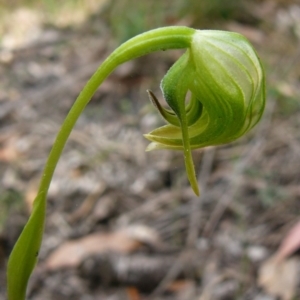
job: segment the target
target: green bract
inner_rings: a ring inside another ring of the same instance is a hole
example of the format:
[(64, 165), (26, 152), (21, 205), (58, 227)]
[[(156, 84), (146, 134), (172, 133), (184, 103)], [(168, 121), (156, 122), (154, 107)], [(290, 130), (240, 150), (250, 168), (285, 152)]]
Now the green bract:
[[(155, 51), (170, 49), (188, 49), (185, 53), (172, 67), (162, 81), (161, 86), (165, 98), (171, 110), (163, 108), (159, 103), (153, 93), (149, 91), (150, 98), (164, 118), (169, 124), (153, 131), (145, 136), (152, 141), (147, 150), (158, 149), (168, 149), (183, 150), (188, 178), (195, 193), (199, 194), (191, 153), (192, 149), (229, 142), (241, 136), (256, 124), (260, 118), (264, 109), (265, 97), (264, 76), (262, 67), (256, 54), (249, 42), (239, 34), (219, 31), (199, 31), (185, 27), (166, 27), (150, 31), (135, 37), (121, 45), (105, 60), (88, 82), (76, 100), (60, 129), (46, 163), (31, 215), (20, 236), (10, 256), (7, 275), (8, 293), (8, 300), (25, 300), (27, 283), (37, 261), (44, 229), (47, 193), (58, 161), (70, 134), (78, 118), (100, 85), (114, 69), (124, 62)], [(190, 102), (186, 105), (185, 99), (188, 91), (192, 92)]]
[[(162, 80), (161, 87), (164, 97), (172, 110), (165, 109), (159, 103), (153, 93), (149, 92), (150, 97), (160, 113), (169, 124), (154, 130), (144, 136), (152, 142), (146, 150), (161, 149), (175, 149), (184, 151), (186, 167), (188, 176), (195, 193), (199, 194), (190, 150), (207, 146), (227, 143), (236, 139), (244, 134), (258, 122), (262, 115), (265, 104), (265, 90), (264, 73), (259, 59), (250, 43), (240, 34), (222, 31), (204, 30), (198, 30), (193, 36), (191, 45), (187, 51), (172, 67)], [(190, 102), (185, 105), (187, 91), (191, 92)]]

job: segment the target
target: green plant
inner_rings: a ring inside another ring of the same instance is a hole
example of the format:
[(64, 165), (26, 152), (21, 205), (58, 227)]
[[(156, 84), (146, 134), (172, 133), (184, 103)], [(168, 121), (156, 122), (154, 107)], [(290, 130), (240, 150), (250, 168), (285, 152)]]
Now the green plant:
[[(265, 98), (265, 85), (263, 68), (254, 50), (248, 41), (240, 34), (221, 31), (201, 31), (185, 27), (166, 27), (146, 32), (127, 41), (114, 51), (102, 64), (88, 82), (76, 100), (65, 120), (58, 134), (45, 166), (38, 193), (34, 203), (31, 215), (10, 256), (7, 275), (9, 300), (20, 300), (25, 298), (27, 282), (37, 261), (44, 228), (47, 192), (57, 163), (71, 131), (81, 113), (97, 89), (106, 78), (116, 67), (125, 62), (154, 51), (172, 49), (187, 49), (185, 53), (171, 68), (162, 80), (161, 87), (165, 98), (171, 109), (166, 109), (161, 106), (152, 92), (148, 92), (151, 100), (168, 124), (149, 133), (145, 137), (152, 142), (147, 150), (160, 149), (183, 150), (187, 174), (188, 178), (195, 193), (199, 196), (199, 191), (190, 150), (206, 146), (226, 143), (234, 140), (241, 136), (254, 126), (259, 120), (264, 110)], [(191, 94), (190, 102), (186, 105), (185, 100), (188, 90)]]

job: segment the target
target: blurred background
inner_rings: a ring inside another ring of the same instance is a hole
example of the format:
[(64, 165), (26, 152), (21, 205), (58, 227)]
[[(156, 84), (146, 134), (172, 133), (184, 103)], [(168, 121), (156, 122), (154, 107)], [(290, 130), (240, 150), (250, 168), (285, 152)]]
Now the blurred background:
[(263, 118), (257, 127), (241, 139), (228, 145), (193, 151), (202, 193), (200, 199), (194, 196), (186, 178), (182, 153), (168, 151), (144, 152), (148, 143), (142, 136), (163, 123), (148, 99), (146, 90), (150, 89), (163, 101), (158, 85), (166, 72), (183, 52), (175, 50), (152, 54), (122, 65), (104, 82), (80, 118), (70, 138), (56, 171), (49, 193), (46, 230), (38, 264), (30, 282), (27, 299), (80, 299), (141, 300), (145, 299), (216, 300), (246, 299), (265, 300), (291, 300), (300, 298), (299, 255), (300, 233), (300, 155), (300, 0), (149, 0), (145, 1), (129, 0), (0, 0), (0, 300), (5, 299), (5, 272), (8, 256), (30, 213), (44, 164), (60, 125), (84, 84), (102, 62), (118, 45), (137, 34), (160, 26), (183, 25), (201, 29), (217, 29), (235, 31), (245, 35), (255, 47), (265, 68), (267, 77), (267, 107)]

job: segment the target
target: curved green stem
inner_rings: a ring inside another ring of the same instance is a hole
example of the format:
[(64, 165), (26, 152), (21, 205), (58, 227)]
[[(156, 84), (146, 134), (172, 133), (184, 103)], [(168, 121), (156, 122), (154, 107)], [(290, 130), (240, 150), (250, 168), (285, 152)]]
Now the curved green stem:
[(46, 199), (48, 190), (57, 164), (69, 136), (77, 120), (97, 89), (101, 84), (117, 66), (125, 62), (143, 55), (156, 51), (170, 49), (181, 49), (189, 47), (195, 30), (187, 27), (166, 27), (153, 30), (137, 36), (126, 42), (118, 48), (107, 58), (90, 79), (76, 100), (62, 125), (54, 143), (45, 166), (41, 180), (37, 196), (34, 202), (32, 213), (19, 238), (9, 258), (7, 275), (8, 295), (8, 300), (25, 300), (27, 283), (37, 261), (38, 254), (41, 244), (44, 229), (46, 206)]
[(123, 63), (149, 53), (161, 50), (172, 49), (189, 48), (191, 41), (191, 37), (195, 30), (187, 27), (169, 27), (158, 29), (139, 35), (124, 43), (111, 54), (101, 65), (87, 83), (76, 100), (67, 116), (58, 134), (48, 158), (40, 185), (39, 193), (47, 193), (55, 168), (65, 144), (77, 120), (88, 103), (98, 88), (114, 69)]

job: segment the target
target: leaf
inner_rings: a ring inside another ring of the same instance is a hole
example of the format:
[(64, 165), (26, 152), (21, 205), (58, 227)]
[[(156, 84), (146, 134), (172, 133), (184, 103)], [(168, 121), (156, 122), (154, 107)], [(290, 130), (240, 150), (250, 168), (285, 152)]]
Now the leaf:
[(19, 158), (20, 158), (21, 153), (18, 151), (17, 146), (17, 137), (13, 136), (6, 140), (0, 148), (0, 161), (7, 162), (11, 162), (15, 161)]
[(44, 227), (45, 217), (45, 209), (46, 203), (45, 194), (40, 193), (36, 198), (34, 202), (32, 213), (20, 236), (17, 241), (9, 258), (7, 270), (7, 280), (8, 286), (7, 291), (9, 300), (18, 300), (25, 299), (27, 283), (32, 272), (36, 264), (41, 244)]
[(141, 297), (139, 291), (134, 287), (129, 287), (126, 289), (127, 295), (129, 300), (141, 300)]
[(140, 241), (128, 235), (123, 231), (111, 233), (97, 233), (91, 234), (85, 237), (72, 241), (68, 241), (63, 244), (50, 255), (45, 264), (48, 270), (55, 270), (61, 268), (72, 268), (77, 267), (88, 255), (103, 253), (108, 251), (112, 251), (122, 253), (129, 253), (135, 250), (141, 246)]
[(299, 277), (298, 273), (299, 265), (299, 260), (295, 258), (290, 258), (285, 260), (279, 261), (276, 258), (276, 256), (273, 256), (263, 264), (259, 271), (259, 276), (258, 281), (259, 285), (263, 287), (270, 295), (277, 297), (281, 297), (282, 300), (290, 300), (294, 297), (296, 290)]
[(281, 261), (285, 259), (291, 255), (295, 252), (300, 249), (300, 222), (296, 223), (288, 233), (282, 242), (276, 254), (276, 259)]
[(36, 179), (33, 179), (27, 184), (27, 188), (25, 192), (25, 196), (24, 198), (26, 206), (27, 206), (28, 212), (31, 212), (33, 208), (34, 201), (38, 192), (38, 182)]
[(290, 258), (290, 256), (300, 248), (300, 220), (287, 234), (283, 240), (279, 248), (275, 254), (263, 264), (259, 271), (259, 284), (264, 287), (266, 291), (272, 295), (282, 297), (283, 300), (290, 300), (294, 296), (297, 286), (299, 279), (299, 259), (295, 258)]

